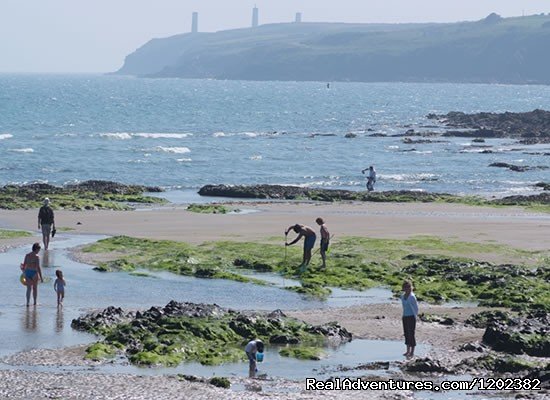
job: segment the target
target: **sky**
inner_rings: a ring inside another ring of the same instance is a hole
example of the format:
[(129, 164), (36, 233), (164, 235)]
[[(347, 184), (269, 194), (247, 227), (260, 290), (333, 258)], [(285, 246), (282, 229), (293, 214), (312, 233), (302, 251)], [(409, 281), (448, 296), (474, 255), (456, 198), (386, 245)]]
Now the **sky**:
[(256, 3), (260, 13), (260, 24), (293, 21), (296, 12), (302, 12), (304, 22), (396, 23), (407, 22), (450, 22), (481, 19), (493, 12), (508, 17), (550, 12), (550, 0), (198, 0), (0, 0), (0, 72), (70, 73), (110, 72), (118, 69), (123, 63), (124, 57), (151, 39), (188, 32), (191, 27), (191, 12), (199, 12), (199, 31), (209, 32), (250, 26), (252, 8)]

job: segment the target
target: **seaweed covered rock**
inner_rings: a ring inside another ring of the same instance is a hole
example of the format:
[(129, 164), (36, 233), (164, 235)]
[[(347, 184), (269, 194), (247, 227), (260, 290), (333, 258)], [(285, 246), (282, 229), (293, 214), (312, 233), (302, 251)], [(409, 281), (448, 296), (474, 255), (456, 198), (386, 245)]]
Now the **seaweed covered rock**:
[(134, 315), (130, 312), (126, 312), (120, 308), (111, 306), (101, 311), (91, 313), (75, 319), (71, 322), (71, 327), (76, 330), (85, 331), (92, 333), (99, 334), (120, 323), (130, 320)]
[(510, 320), (510, 315), (505, 312), (497, 310), (492, 311), (483, 311), (479, 313), (473, 314), (465, 321), (465, 325), (468, 325), (477, 328), (486, 328), (490, 324), (494, 322), (508, 323)]
[(60, 187), (42, 183), (33, 183), (25, 185), (7, 185), (0, 188), (0, 209), (26, 209), (39, 207), (45, 197), (50, 197), (52, 208), (59, 209), (83, 210), (100, 209), (129, 209), (129, 203), (143, 203), (147, 204), (162, 203), (167, 200), (155, 197), (145, 196), (143, 192), (161, 192), (162, 188), (137, 185), (127, 185), (109, 181), (92, 180)]
[(489, 323), (483, 336), (483, 342), (495, 350), (515, 354), (527, 354), (532, 356), (545, 357), (550, 357), (550, 318), (548, 313), (544, 311), (531, 312), (525, 316), (509, 319), (505, 321), (499, 320), (494, 320)]
[(481, 306), (500, 307), (506, 307), (515, 310), (535, 310), (540, 309), (548, 311), (550, 307), (550, 302), (547, 294), (550, 290), (550, 282), (548, 278), (548, 267), (543, 265), (534, 270), (520, 266), (508, 264), (497, 265), (486, 262), (468, 261), (457, 259), (423, 256), (415, 257), (416, 261), (402, 269), (403, 275), (415, 277), (416, 293), (419, 299), (437, 302), (455, 300), (478, 299)]
[(330, 202), (339, 201), (360, 201), (383, 202), (428, 202), (450, 200), (458, 199), (458, 197), (443, 193), (430, 193), (414, 191), (398, 191), (370, 192), (313, 188), (309, 188), (294, 186), (272, 185), (205, 185), (200, 189), (198, 193), (203, 196), (239, 198), (273, 199), (326, 201)]
[(478, 372), (491, 371), (499, 374), (510, 373), (516, 373), (525, 371), (529, 371), (534, 368), (534, 364), (518, 358), (507, 356), (502, 357), (494, 354), (488, 354), (475, 358), (469, 358), (465, 359), (454, 368), (455, 371), (468, 372)]
[[(248, 315), (215, 305), (207, 304), (181, 303), (172, 300), (164, 307), (152, 307), (148, 310), (129, 313), (110, 307), (105, 310), (75, 319), (72, 324), (74, 328), (102, 335), (101, 349), (116, 349), (125, 353), (131, 363), (146, 365), (177, 365), (184, 361), (197, 361), (203, 364), (211, 365), (243, 359), (243, 347), (249, 339), (261, 338), (265, 343), (294, 345), (298, 348), (315, 348), (328, 344), (335, 345), (352, 340), (349, 332), (335, 323), (318, 326), (313, 326), (298, 320), (286, 317), (280, 311), (265, 315)], [(302, 354), (298, 349), (288, 354)]]

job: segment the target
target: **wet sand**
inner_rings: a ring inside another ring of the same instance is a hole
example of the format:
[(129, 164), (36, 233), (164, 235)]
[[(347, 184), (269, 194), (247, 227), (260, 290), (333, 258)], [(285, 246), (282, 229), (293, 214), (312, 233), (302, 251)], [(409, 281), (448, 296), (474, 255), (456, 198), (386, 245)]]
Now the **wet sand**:
[[(528, 250), (544, 250), (548, 248), (547, 237), (550, 231), (550, 215), (533, 213), (514, 207), (501, 208), (477, 207), (454, 204), (422, 203), (259, 203), (245, 202), (232, 204), (237, 208), (257, 211), (252, 213), (218, 215), (187, 212), (184, 207), (168, 207), (139, 211), (91, 211), (77, 212), (60, 210), (56, 212), (56, 221), (58, 228), (65, 227), (72, 229), (71, 233), (88, 233), (112, 235), (126, 235), (138, 237), (184, 241), (194, 243), (217, 240), (260, 240), (264, 238), (280, 236), (283, 243), (285, 229), (292, 224), (301, 223), (315, 227), (315, 217), (323, 216), (332, 233), (337, 236), (361, 236), (402, 239), (417, 235), (432, 235), (457, 240), (473, 242), (498, 243)], [(0, 210), (0, 227), (36, 231), (36, 210), (20, 210), (14, 211)]]

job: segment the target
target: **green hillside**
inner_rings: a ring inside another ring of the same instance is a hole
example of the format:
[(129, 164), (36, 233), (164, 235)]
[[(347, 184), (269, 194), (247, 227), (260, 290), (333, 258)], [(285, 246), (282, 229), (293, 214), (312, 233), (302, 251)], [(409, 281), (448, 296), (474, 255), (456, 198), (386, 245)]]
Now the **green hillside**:
[(480, 21), (445, 24), (347, 24), (313, 23), (272, 24), (253, 28), (207, 33), (177, 35), (169, 38), (152, 40), (127, 57), (124, 66), (116, 73), (142, 76), (258, 80), (380, 81), (435, 81), (521, 83), (550, 83), (550, 15), (541, 15), (503, 19), (494, 14)]

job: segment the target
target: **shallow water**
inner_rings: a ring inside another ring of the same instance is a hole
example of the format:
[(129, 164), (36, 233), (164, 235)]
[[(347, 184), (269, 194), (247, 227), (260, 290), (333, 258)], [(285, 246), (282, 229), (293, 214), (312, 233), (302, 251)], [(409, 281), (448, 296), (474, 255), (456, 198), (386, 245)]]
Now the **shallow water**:
[[(148, 308), (153, 305), (162, 306), (173, 300), (182, 302), (215, 303), (225, 307), (243, 310), (307, 309), (346, 306), (388, 301), (388, 291), (376, 289), (363, 292), (335, 289), (332, 295), (325, 301), (309, 298), (276, 286), (267, 286), (216, 279), (201, 279), (176, 275), (166, 272), (149, 272), (150, 277), (136, 276), (123, 272), (103, 273), (93, 271), (92, 266), (79, 263), (68, 258), (67, 249), (101, 239), (101, 236), (81, 236), (61, 233), (56, 239), (47, 253), (41, 253), (45, 283), (39, 285), (38, 307), (25, 307), (25, 287), (19, 283), (20, 270), (19, 265), (29, 249), (20, 247), (0, 254), (0, 268), (4, 273), (4, 279), (0, 281), (1, 306), (0, 323), (0, 356), (34, 348), (54, 348), (90, 342), (93, 338), (89, 335), (74, 331), (69, 327), (72, 319), (91, 309), (102, 309), (112, 305), (128, 309)], [(65, 304), (62, 309), (57, 309), (53, 285), (56, 268), (62, 268), (67, 282)], [(278, 284), (282, 279), (273, 275), (265, 275), (266, 279)]]

